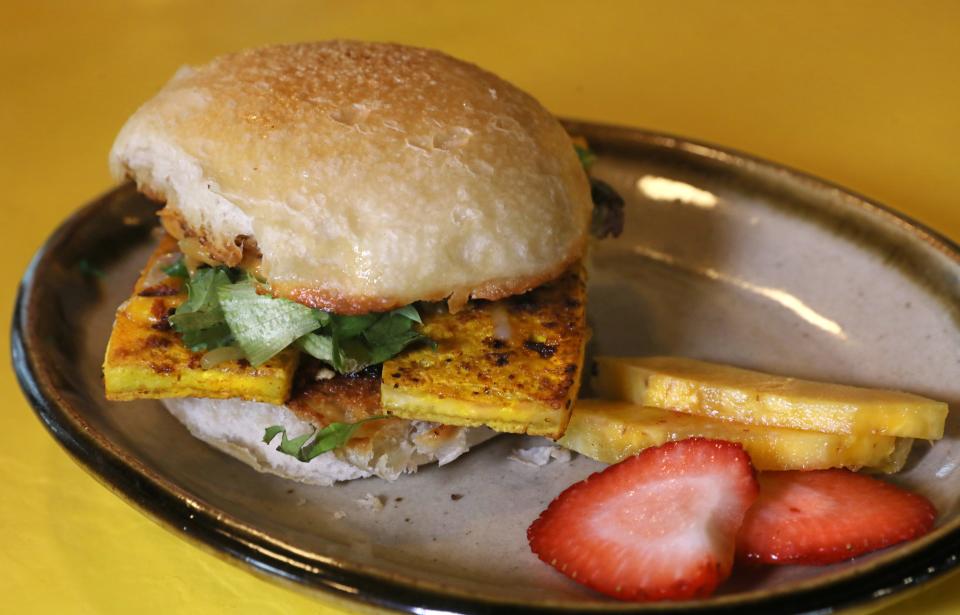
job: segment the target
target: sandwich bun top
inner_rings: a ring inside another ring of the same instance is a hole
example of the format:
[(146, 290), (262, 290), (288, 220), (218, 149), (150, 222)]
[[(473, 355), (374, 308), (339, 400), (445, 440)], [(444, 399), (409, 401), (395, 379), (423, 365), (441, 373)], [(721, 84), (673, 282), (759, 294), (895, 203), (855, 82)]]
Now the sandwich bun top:
[(391, 44), (335, 41), (260, 48), (220, 57), (202, 67), (182, 69), (125, 123), (110, 152), (111, 171), (117, 179), (132, 178), (146, 195), (167, 202), (160, 218), (177, 239), (190, 238), (207, 260), (232, 266), (260, 256), (259, 273), (276, 295), (342, 314), (382, 311), (417, 301), (450, 299), (452, 307), (472, 298), (497, 299), (526, 291), (555, 277), (583, 255), (592, 205), (588, 181), (564, 128), (535, 99), (493, 74), (436, 51)]

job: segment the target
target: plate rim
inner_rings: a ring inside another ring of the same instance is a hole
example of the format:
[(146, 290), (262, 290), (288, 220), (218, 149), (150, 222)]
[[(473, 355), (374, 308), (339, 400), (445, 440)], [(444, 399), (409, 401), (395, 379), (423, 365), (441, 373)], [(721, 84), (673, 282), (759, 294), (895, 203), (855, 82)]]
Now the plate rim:
[[(41, 422), (75, 461), (104, 486), (163, 527), (228, 561), (336, 598), (358, 601), (378, 607), (410, 612), (478, 613), (506, 607), (528, 613), (567, 611), (706, 613), (745, 612), (749, 613), (829, 611), (866, 602), (891, 601), (957, 568), (960, 563), (960, 518), (940, 536), (899, 557), (884, 560), (864, 572), (790, 591), (744, 600), (750, 593), (699, 602), (638, 604), (597, 602), (566, 603), (501, 601), (437, 586), (407, 582), (370, 572), (354, 570), (332, 559), (317, 559), (263, 534), (196, 498), (121, 453), (90, 428), (43, 375), (43, 362), (31, 333), (31, 305), (38, 274), (55, 247), (64, 242), (74, 227), (95, 216), (108, 200), (126, 188), (120, 185), (100, 196), (68, 217), (37, 251), (20, 282), (11, 325), (11, 360), (21, 389)], [(843, 195), (843, 207), (853, 207), (897, 225), (960, 267), (960, 245), (904, 214), (836, 184), (798, 170), (732, 149), (655, 131), (575, 120), (563, 121), (569, 132), (592, 138), (625, 140), (722, 160), (722, 164), (783, 174), (809, 188), (828, 189)]]

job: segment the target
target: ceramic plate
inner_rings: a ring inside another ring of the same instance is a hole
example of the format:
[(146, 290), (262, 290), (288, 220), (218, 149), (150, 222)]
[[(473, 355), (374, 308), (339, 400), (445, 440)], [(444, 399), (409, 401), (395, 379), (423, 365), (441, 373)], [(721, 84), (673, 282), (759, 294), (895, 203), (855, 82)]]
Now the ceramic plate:
[[(155, 207), (125, 185), (80, 210), (50, 238), (25, 275), (15, 315), (13, 353), (21, 384), (38, 414), (57, 440), (102, 482), (150, 516), (244, 564), (311, 588), (375, 605), (414, 612), (482, 612), (498, 607), (536, 611), (555, 609), (788, 612), (840, 607), (893, 595), (955, 567), (960, 544), (959, 412), (951, 416), (943, 441), (918, 444), (905, 471), (891, 479), (929, 497), (941, 513), (936, 531), (923, 539), (847, 563), (826, 567), (739, 568), (716, 596), (703, 602), (637, 605), (612, 602), (567, 580), (531, 555), (524, 536), (528, 525), (558, 492), (603, 466), (584, 457), (534, 468), (508, 459), (513, 449), (530, 445), (524, 438), (501, 436), (444, 468), (430, 467), (392, 483), (370, 478), (328, 488), (304, 486), (256, 472), (196, 440), (156, 402), (109, 403), (103, 399), (100, 366), (114, 311), (127, 294), (154, 241)], [(591, 252), (589, 314), (594, 333), (590, 353), (687, 355), (798, 376), (908, 390), (956, 404), (960, 399), (960, 258), (956, 246), (885, 208), (822, 181), (728, 150), (638, 130), (570, 123), (570, 131), (587, 137), (600, 157), (593, 174), (611, 183), (627, 200), (626, 230), (620, 238), (596, 243)], [(386, 504), (381, 511), (357, 503), (371, 493)]]

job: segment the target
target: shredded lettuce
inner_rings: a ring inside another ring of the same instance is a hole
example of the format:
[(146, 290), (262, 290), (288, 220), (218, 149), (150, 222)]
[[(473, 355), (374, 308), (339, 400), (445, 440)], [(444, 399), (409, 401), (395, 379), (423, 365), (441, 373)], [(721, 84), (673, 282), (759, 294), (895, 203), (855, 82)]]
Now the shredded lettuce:
[(313, 309), (290, 300), (259, 294), (253, 281), (244, 281), (219, 287), (217, 292), (224, 318), (238, 345), (244, 352), (248, 361), (255, 366), (261, 365), (301, 337), (318, 328), (319, 324)]
[(297, 342), (298, 347), (304, 352), (322, 361), (333, 364), (333, 341), (331, 336), (314, 333), (308, 333), (300, 338)]
[(415, 306), (409, 305), (390, 312), (352, 316), (334, 315), (285, 299), (259, 293), (257, 281), (241, 272), (223, 267), (200, 269), (186, 281), (188, 298), (170, 319), (171, 324), (181, 335), (186, 345), (195, 351), (208, 350), (228, 346), (239, 348), (246, 359), (253, 365), (260, 365), (291, 345), (330, 365), (339, 373), (352, 373), (369, 366), (384, 362), (411, 344), (418, 342), (433, 343), (414, 327), (423, 322)]

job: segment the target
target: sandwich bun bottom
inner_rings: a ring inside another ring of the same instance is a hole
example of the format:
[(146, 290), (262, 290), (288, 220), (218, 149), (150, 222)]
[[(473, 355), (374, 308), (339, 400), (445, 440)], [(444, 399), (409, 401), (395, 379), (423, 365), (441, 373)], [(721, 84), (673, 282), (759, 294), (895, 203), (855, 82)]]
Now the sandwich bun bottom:
[(418, 466), (436, 461), (441, 465), (451, 462), (474, 446), (498, 434), (490, 429), (441, 426), (434, 423), (397, 419), (385, 420), (365, 431), (363, 438), (354, 438), (343, 447), (320, 455), (306, 463), (276, 450), (280, 437), (270, 445), (263, 442), (264, 430), (273, 425), (284, 425), (290, 438), (314, 432), (317, 428), (284, 406), (233, 399), (173, 398), (162, 400), (166, 408), (197, 438), (260, 471), (308, 484), (328, 486), (336, 482), (376, 476), (393, 482), (403, 473), (416, 472)]

